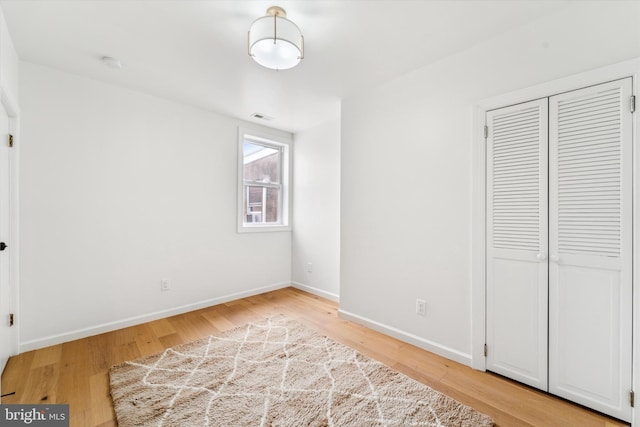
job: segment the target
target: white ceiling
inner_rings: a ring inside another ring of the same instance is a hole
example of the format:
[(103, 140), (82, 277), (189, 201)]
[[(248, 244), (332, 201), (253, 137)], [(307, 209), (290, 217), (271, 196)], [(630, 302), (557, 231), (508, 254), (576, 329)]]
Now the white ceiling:
[[(295, 132), (339, 116), (339, 100), (344, 97), (438, 60), (566, 6), (570, 1), (548, 0), (432, 0), (414, 1), (392, 0), (275, 1), (167, 0), (162, 1), (98, 0), (4, 0), (0, 2), (20, 59), (40, 64), (247, 120), (254, 111), (274, 117), (273, 121), (259, 123)], [(247, 31), (252, 21), (265, 14), (267, 8), (273, 5), (284, 7), (289, 18), (300, 27), (305, 37), (305, 59), (294, 69), (278, 72), (266, 69), (253, 62), (247, 54)], [(125, 66), (120, 70), (108, 68), (99, 60), (104, 55), (118, 58)]]

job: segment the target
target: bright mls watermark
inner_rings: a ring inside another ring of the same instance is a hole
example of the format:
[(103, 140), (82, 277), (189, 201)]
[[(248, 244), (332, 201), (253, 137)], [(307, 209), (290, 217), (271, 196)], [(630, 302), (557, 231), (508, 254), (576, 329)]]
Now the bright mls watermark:
[(14, 404), (0, 404), (0, 426), (5, 426), (9, 427), (18, 426), (59, 427), (69, 427), (69, 404), (36, 405)]

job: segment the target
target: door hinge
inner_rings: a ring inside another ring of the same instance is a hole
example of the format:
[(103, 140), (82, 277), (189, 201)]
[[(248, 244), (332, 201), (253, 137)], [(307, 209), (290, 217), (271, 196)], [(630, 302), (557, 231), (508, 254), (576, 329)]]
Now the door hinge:
[(634, 113), (636, 109), (636, 99), (635, 95), (632, 95), (630, 98), (630, 109), (631, 113)]
[(633, 407), (634, 407), (634, 403), (635, 399), (634, 391), (632, 390), (631, 389), (629, 397), (630, 401), (630, 406)]
[(487, 357), (488, 353), (487, 344), (484, 344), (484, 357)]
[(14, 135), (10, 134), (8, 136), (8, 145), (9, 147), (13, 147), (13, 136)]
[(484, 138), (487, 139), (488, 137), (489, 130), (487, 125), (485, 125), (484, 128)]
[(14, 315), (15, 314), (11, 313), (9, 315), (9, 327), (14, 326)]

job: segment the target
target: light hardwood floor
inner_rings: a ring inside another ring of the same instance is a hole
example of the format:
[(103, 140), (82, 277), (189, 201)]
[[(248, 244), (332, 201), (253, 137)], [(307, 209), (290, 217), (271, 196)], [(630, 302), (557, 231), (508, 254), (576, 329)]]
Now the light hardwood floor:
[(2, 394), (16, 392), (2, 399), (2, 403), (70, 403), (71, 426), (117, 426), (109, 393), (108, 370), (112, 365), (161, 351), (168, 347), (187, 342), (273, 315), (282, 314), (295, 318), (308, 326), (381, 362), (492, 417), (498, 426), (621, 426), (626, 425), (594, 412), (492, 374), (480, 372), (358, 325), (341, 319), (337, 315), (338, 304), (293, 288), (285, 289), (246, 298), (196, 311), (42, 349), (25, 353), (10, 359), (2, 377)]

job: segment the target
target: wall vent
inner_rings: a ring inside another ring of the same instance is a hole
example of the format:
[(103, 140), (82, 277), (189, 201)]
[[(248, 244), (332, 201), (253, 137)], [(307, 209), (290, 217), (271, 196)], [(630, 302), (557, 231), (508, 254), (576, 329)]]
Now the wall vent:
[(274, 118), (270, 116), (264, 115), (266, 114), (259, 113), (255, 112), (257, 113), (253, 113), (250, 117), (261, 120), (270, 121), (274, 120)]

